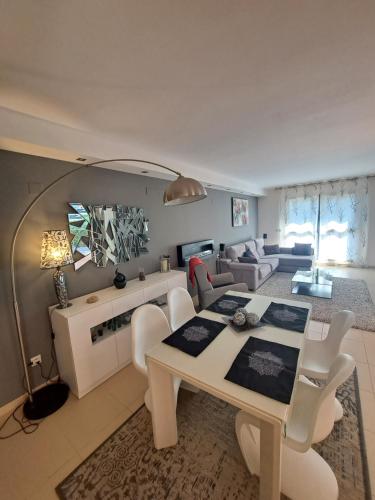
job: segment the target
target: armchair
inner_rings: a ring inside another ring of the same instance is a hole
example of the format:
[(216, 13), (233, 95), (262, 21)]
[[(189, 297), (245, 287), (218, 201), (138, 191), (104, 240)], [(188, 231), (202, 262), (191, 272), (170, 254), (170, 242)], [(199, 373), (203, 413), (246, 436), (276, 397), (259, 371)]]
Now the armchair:
[(195, 266), (195, 275), (198, 291), (199, 303), (201, 308), (205, 308), (207, 307), (227, 291), (233, 291), (248, 292), (248, 287), (246, 283), (235, 283), (234, 280), (233, 274), (229, 272), (211, 276), (212, 282), (209, 281), (207, 277), (207, 270), (203, 264)]

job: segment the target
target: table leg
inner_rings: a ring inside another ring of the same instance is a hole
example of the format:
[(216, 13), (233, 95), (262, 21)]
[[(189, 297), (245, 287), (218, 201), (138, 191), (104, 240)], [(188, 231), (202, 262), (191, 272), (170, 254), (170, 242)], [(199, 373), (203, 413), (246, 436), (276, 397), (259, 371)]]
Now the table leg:
[(173, 384), (173, 376), (166, 370), (161, 367), (150, 359), (147, 359), (149, 385), (150, 389), (152, 414), (152, 424), (155, 448), (160, 449), (176, 445), (178, 438), (177, 432), (176, 409), (175, 394)]
[(275, 420), (273, 423), (264, 421), (260, 421), (260, 500), (280, 500), (281, 482), (281, 442), (282, 438), (281, 427), (281, 423)]

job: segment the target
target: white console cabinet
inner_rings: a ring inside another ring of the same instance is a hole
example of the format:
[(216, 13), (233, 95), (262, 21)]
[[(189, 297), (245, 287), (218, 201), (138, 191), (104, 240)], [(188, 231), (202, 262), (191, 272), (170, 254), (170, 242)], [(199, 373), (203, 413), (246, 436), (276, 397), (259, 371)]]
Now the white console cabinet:
[[(72, 306), (65, 309), (58, 309), (54, 306), (50, 308), (50, 313), (53, 331), (55, 335), (55, 344), (58, 366), (62, 379), (68, 383), (72, 391), (79, 399), (123, 367), (131, 362), (131, 324), (122, 325), (114, 331), (108, 331), (93, 342), (92, 329), (139, 306), (162, 296), (171, 289), (178, 286), (187, 288), (186, 273), (179, 271), (171, 271), (167, 273), (154, 273), (146, 276), (146, 280), (142, 282), (137, 279), (129, 281), (124, 289), (118, 290), (114, 286), (71, 300)], [(92, 304), (86, 302), (87, 298), (95, 294), (99, 300)]]

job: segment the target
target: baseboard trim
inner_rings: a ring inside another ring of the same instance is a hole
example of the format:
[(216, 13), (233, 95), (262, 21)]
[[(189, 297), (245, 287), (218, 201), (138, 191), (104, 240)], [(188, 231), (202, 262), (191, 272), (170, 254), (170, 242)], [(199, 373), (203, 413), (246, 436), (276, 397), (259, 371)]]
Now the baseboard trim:
[[(11, 413), (21, 404), (26, 401), (27, 397), (27, 393), (24, 393), (24, 394), (13, 400), (0, 407), (0, 418), (6, 416)], [(33, 389), (33, 392), (35, 392), (48, 384), (45, 382)], [(51, 378), (51, 381), (56, 381), (58, 378), (57, 374), (55, 377)]]

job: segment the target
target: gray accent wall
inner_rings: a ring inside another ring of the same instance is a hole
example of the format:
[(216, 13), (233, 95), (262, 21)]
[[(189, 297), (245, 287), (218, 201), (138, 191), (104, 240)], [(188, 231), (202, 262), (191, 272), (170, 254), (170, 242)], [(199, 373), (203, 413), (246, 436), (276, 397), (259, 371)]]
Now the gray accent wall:
[[(217, 249), (220, 242), (231, 243), (245, 240), (257, 235), (257, 199), (250, 196), (250, 225), (234, 229), (231, 224), (231, 198), (235, 193), (209, 189), (207, 199), (190, 205), (165, 208), (161, 202), (166, 181), (153, 178), (98, 168), (91, 168), (71, 175), (43, 197), (30, 213), (20, 233), (16, 250), (16, 266), (20, 308), (28, 358), (41, 353), (43, 361), (43, 371), (47, 375), (51, 362), (51, 345), (50, 328), (47, 308), (56, 302), (52, 279), (52, 270), (39, 270), (41, 237), (43, 231), (49, 229), (67, 229), (68, 201), (86, 204), (104, 203), (109, 204), (119, 203), (131, 206), (143, 207), (150, 222), (149, 254), (120, 265), (120, 269), (129, 279), (137, 277), (139, 267), (144, 267), (146, 273), (157, 271), (159, 267), (159, 256), (170, 253), (172, 266), (177, 266), (176, 245), (202, 239), (214, 238)], [(77, 165), (75, 164), (0, 150), (0, 211), (0, 370), (0, 407), (26, 392), (22, 386), (22, 369), (13, 313), (9, 268), (10, 243), (14, 229), (24, 209), (47, 184)], [(98, 268), (91, 261), (76, 273), (72, 265), (65, 268), (71, 299), (111, 285), (115, 269), (111, 263), (105, 268)], [(34, 387), (42, 382), (38, 367), (30, 369)]]

